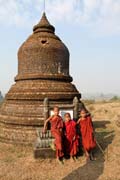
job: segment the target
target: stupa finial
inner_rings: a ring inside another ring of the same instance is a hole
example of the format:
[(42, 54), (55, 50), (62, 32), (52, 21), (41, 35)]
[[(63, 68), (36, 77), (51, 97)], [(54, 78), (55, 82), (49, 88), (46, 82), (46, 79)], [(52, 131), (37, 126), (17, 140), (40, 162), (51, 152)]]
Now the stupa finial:
[(33, 27), (33, 31), (35, 32), (39, 32), (37, 31), (42, 32), (49, 32), (54, 33), (55, 31), (55, 30), (54, 26), (51, 25), (48, 20), (46, 16), (46, 14), (44, 11), (41, 19), (38, 24)]
[(44, 4), (43, 8), (43, 12), (46, 12), (46, 1), (44, 0), (44, 2), (43, 6)]

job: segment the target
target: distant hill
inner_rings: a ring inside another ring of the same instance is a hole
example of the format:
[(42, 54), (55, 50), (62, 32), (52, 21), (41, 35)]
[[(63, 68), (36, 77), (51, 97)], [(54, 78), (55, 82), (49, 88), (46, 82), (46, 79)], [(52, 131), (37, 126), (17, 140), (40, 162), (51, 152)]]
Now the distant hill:
[(83, 93), (82, 95), (82, 99), (83, 99), (87, 100), (85, 99), (92, 100), (99, 100), (97, 101), (101, 100), (99, 101), (104, 100), (109, 100), (116, 96), (116, 97), (120, 97), (120, 95), (116, 94), (112, 93), (114, 94), (110, 93), (109, 94), (99, 93), (90, 93), (86, 94), (88, 93)]

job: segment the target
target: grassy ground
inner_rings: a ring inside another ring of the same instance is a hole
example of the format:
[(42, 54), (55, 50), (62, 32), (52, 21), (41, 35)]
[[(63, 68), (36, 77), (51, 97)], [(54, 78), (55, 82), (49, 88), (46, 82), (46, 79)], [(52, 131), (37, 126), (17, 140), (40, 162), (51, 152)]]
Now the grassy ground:
[(95, 155), (97, 159), (95, 162), (91, 162), (87, 164), (84, 156), (79, 157), (78, 162), (70, 162), (70, 160), (66, 160), (64, 165), (59, 165), (55, 159), (37, 159), (37, 160), (33, 158), (33, 150), (31, 147), (13, 146), (14, 145), (0, 143), (0, 180), (98, 180), (120, 180), (120, 175), (119, 171), (120, 167), (120, 129), (116, 125), (116, 119), (117, 121), (119, 116), (120, 110), (120, 102), (113, 102), (109, 103), (95, 103), (87, 105), (88, 109), (92, 112), (94, 124), (96, 129), (96, 136), (97, 140), (104, 150), (105, 152), (105, 158), (97, 146), (95, 151)]

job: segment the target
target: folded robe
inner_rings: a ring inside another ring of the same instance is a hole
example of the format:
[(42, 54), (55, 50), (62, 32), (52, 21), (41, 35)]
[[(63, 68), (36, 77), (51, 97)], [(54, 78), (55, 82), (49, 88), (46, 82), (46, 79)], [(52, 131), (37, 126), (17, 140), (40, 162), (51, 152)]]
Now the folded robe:
[(88, 151), (92, 149), (96, 146), (96, 142), (93, 134), (93, 128), (92, 121), (90, 116), (86, 117), (84, 120), (80, 120), (80, 128), (82, 139), (82, 144), (84, 149)]
[(51, 132), (53, 136), (55, 139), (56, 153), (56, 157), (60, 157), (59, 158), (63, 156), (64, 155), (63, 152), (62, 136), (63, 122), (62, 118), (60, 117), (62, 116), (57, 115), (59, 116), (54, 116), (54, 115), (50, 118), (51, 128)]
[(64, 150), (66, 155), (68, 155), (73, 156), (77, 154), (78, 146), (78, 138), (76, 132), (76, 122), (72, 120), (70, 120), (64, 123), (65, 129), (65, 133), (64, 146)]

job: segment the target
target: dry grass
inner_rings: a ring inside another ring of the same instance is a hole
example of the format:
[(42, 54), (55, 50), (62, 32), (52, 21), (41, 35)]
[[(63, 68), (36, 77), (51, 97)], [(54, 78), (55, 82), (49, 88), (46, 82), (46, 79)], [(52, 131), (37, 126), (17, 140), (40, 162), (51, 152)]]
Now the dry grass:
[[(70, 162), (70, 160), (65, 161), (64, 165), (59, 165), (55, 159), (37, 159), (37, 160), (33, 158), (33, 151), (32, 147), (26, 147), (18, 146), (7, 144), (0, 143), (0, 180), (74, 180), (114, 180), (120, 180), (120, 175), (119, 171), (120, 167), (120, 131), (114, 122), (114, 118), (117, 112), (119, 115), (120, 104), (114, 103), (107, 103), (103, 104), (97, 103), (92, 104), (91, 110), (94, 115), (94, 123), (96, 130), (96, 136), (97, 140), (104, 150), (105, 152), (105, 159), (97, 146), (95, 153), (97, 160), (93, 162), (86, 164), (84, 156), (79, 157), (78, 162)], [(91, 104), (89, 104), (88, 109), (90, 108)]]

